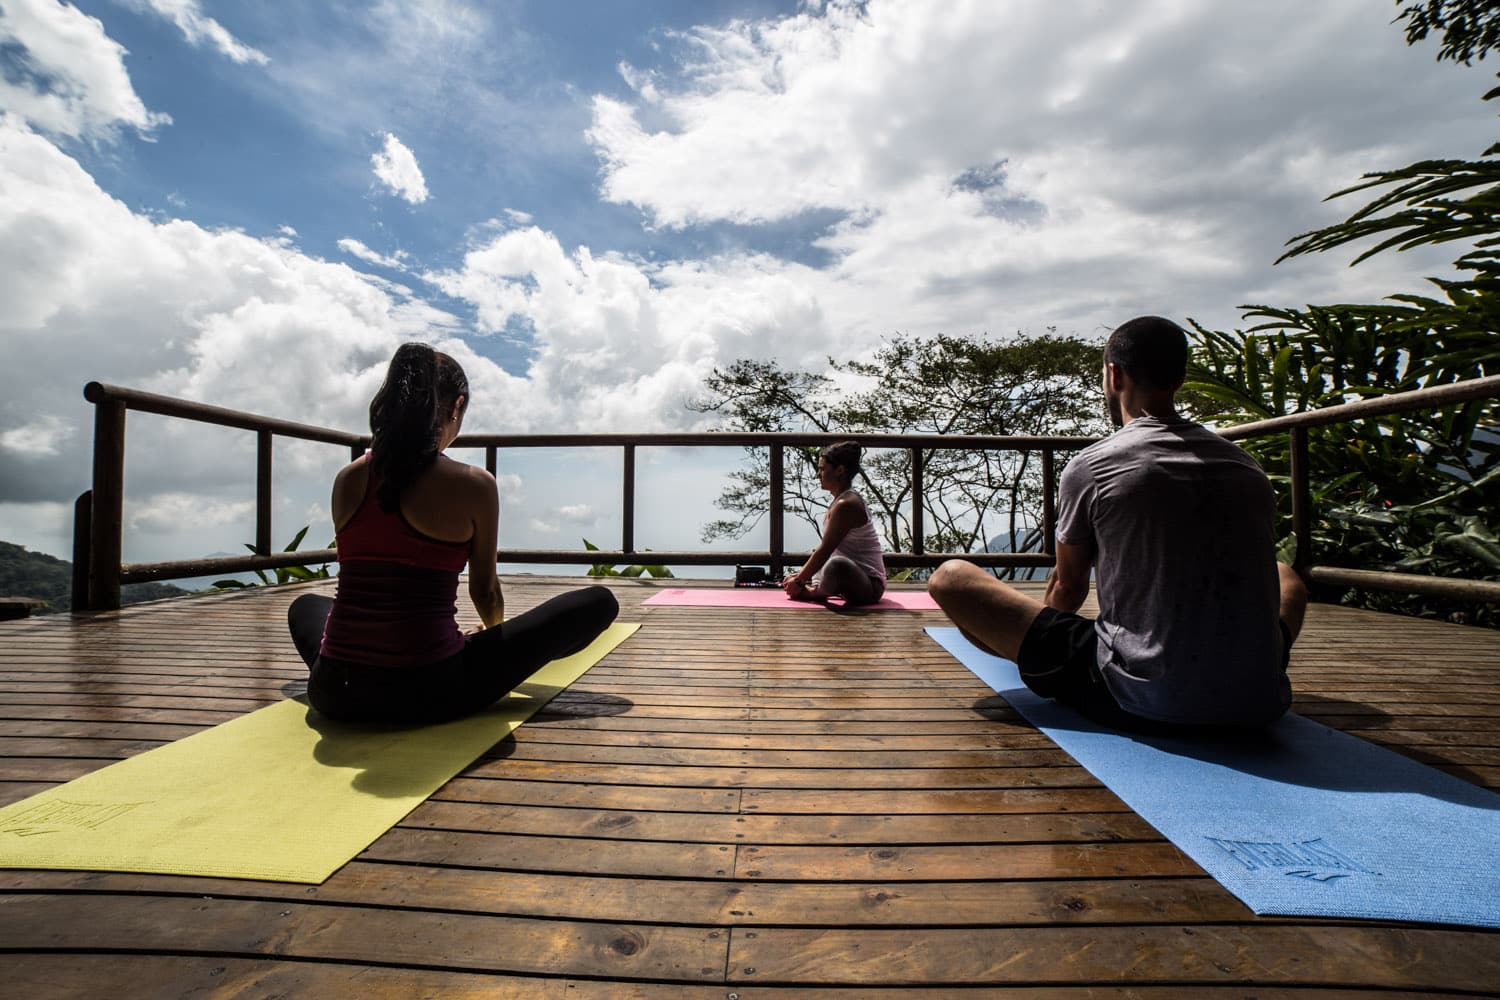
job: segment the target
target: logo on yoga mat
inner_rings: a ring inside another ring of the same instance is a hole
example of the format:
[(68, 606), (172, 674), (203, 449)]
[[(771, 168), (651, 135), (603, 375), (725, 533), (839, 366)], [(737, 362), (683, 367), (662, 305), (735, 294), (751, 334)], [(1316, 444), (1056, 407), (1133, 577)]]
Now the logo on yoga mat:
[(68, 829), (93, 830), (145, 803), (114, 803), (106, 804), (74, 802), (54, 799), (20, 811), (0, 823), (0, 834), (26, 837), (61, 832)]
[(1296, 842), (1255, 842), (1208, 837), (1209, 840), (1251, 871), (1279, 871), (1284, 875), (1312, 881), (1330, 882), (1356, 874), (1378, 874), (1331, 847), (1320, 838)]

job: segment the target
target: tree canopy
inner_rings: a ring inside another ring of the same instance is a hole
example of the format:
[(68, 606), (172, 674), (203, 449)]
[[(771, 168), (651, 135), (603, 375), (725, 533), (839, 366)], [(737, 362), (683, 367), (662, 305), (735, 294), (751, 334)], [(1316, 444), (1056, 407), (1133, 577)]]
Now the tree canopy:
[[(889, 338), (867, 358), (829, 362), (824, 373), (787, 369), (772, 361), (740, 360), (715, 370), (706, 381), (706, 395), (688, 404), (696, 411), (723, 415), (725, 429), (752, 431), (813, 431), (835, 433), (910, 433), (956, 435), (1094, 435), (1106, 429), (1099, 384), (1101, 345), (1051, 332), (1008, 339), (946, 335), (920, 339), (902, 335)], [(1041, 519), (1040, 462), (1036, 455), (938, 450), (924, 454), (924, 545), (931, 552), (984, 550), (994, 538), (1018, 550)], [(867, 452), (858, 482), (888, 547), (908, 551), (913, 543), (910, 513), (911, 455), (907, 450)], [(733, 476), (716, 503), (731, 516), (705, 525), (704, 540), (742, 536), (767, 513), (769, 497), (768, 451), (749, 448), (746, 465)], [(786, 463), (785, 507), (816, 528), (827, 501), (816, 484), (816, 451), (808, 448)]]
[(1405, 22), (1407, 44), (1415, 44), (1427, 38), (1430, 33), (1441, 32), (1442, 37), (1437, 58), (1451, 60), (1469, 65), (1473, 59), (1481, 59), (1500, 42), (1500, 5), (1490, 0), (1426, 0), (1422, 3), (1407, 3), (1403, 0), (1395, 0), (1401, 8), (1396, 20)]

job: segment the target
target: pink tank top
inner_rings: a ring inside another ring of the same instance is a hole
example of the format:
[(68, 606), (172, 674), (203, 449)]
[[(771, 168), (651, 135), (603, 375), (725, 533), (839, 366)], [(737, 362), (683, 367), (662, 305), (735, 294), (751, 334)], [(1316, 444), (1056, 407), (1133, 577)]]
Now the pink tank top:
[(461, 653), (465, 642), (456, 620), (458, 577), (468, 560), (468, 542), (448, 542), (428, 537), (407, 523), (399, 511), (383, 511), (376, 497), (378, 486), (372, 471), (362, 503), (336, 536), (339, 567), (336, 596), (320, 649), (321, 655), (346, 662), (385, 667), (423, 666)]

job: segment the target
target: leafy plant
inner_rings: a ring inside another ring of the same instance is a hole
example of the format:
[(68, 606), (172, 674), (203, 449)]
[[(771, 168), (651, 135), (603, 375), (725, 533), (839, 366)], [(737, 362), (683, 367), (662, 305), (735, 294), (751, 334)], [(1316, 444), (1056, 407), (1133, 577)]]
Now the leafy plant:
[[(867, 360), (829, 361), (832, 375), (781, 368), (776, 363), (745, 359), (715, 370), (706, 381), (707, 395), (688, 404), (692, 410), (723, 415), (725, 430), (1001, 435), (1101, 434), (1105, 429), (1099, 385), (1101, 345), (1049, 331), (1044, 336), (1004, 339), (942, 335), (924, 340), (899, 335), (884, 342)], [(930, 553), (984, 550), (992, 537), (1020, 539), (1043, 518), (1041, 460), (1038, 453), (931, 450), (924, 452), (923, 544)], [(903, 449), (866, 452), (857, 484), (888, 547), (898, 550), (911, 549), (911, 452)], [(734, 473), (716, 503), (731, 516), (705, 525), (704, 540), (742, 536), (766, 515), (770, 499), (769, 449), (748, 448), (745, 467)], [(817, 528), (827, 504), (816, 475), (817, 448), (788, 449), (784, 472), (783, 508)]]
[[(264, 585), (266, 586), (331, 578), (327, 563), (314, 570), (302, 565), (297, 565), (273, 568), (275, 579), (274, 584), (265, 571), (258, 569), (253, 571), (260, 583), (250, 583), (233, 579), (216, 580), (211, 587), (216, 590), (239, 589)], [(303, 540), (310, 526), (304, 526), (282, 551), (287, 552), (295, 552)], [(243, 544), (253, 555), (268, 555), (267, 551), (252, 543)], [(330, 542), (328, 548), (334, 547), (337, 542)]]
[[(1438, 295), (1397, 294), (1380, 304), (1308, 306), (1305, 310), (1246, 306), (1254, 327), (1228, 334), (1194, 326), (1194, 351), (1183, 399), (1196, 415), (1223, 424), (1241, 423), (1395, 392), (1437, 386), (1500, 373), (1500, 143), (1486, 148), (1480, 160), (1427, 160), (1399, 169), (1366, 174), (1361, 181), (1330, 196), (1379, 192), (1343, 222), (1293, 237), (1282, 259), (1376, 239), (1353, 260), (1354, 265), (1378, 253), (1472, 240), (1453, 264), (1464, 276), (1458, 279), (1429, 278)], [(1310, 476), (1315, 512), (1313, 562), (1475, 579), (1500, 579), (1500, 551), (1494, 532), (1500, 501), (1500, 401), (1485, 398), (1465, 404), (1308, 430)], [(1490, 0), (1430, 0), (1401, 9), (1411, 44), (1437, 29), (1445, 32), (1439, 59), (1481, 59), (1500, 38), (1500, 5)], [(1500, 625), (1496, 610), (1402, 595), (1350, 591), (1342, 595), (1346, 603)], [(1287, 485), (1290, 458), (1284, 434), (1243, 442), (1272, 476)], [(1283, 529), (1290, 531), (1290, 490), (1281, 489)]]
[[(616, 568), (607, 563), (599, 563), (591, 566), (587, 574), (591, 577), (639, 577), (644, 574), (654, 578), (673, 578), (673, 574), (667, 566), (633, 564), (620, 568)], [(588, 551), (600, 551), (599, 547), (583, 538), (583, 544)]]

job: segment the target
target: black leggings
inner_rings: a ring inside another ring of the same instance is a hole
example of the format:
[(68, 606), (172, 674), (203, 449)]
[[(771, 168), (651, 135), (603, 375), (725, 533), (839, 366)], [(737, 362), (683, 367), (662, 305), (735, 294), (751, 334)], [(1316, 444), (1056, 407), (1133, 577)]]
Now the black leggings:
[(321, 714), (340, 721), (419, 723), (445, 721), (481, 711), (527, 679), (545, 663), (581, 651), (612, 623), (618, 612), (618, 602), (607, 588), (595, 586), (558, 595), (534, 609), (465, 638), (464, 650), (449, 658), (426, 666), (405, 668), (379, 667), (320, 657), (319, 650), (333, 598), (317, 594), (303, 594), (289, 606), (288, 621), (293, 643), (310, 669), (308, 701)]

